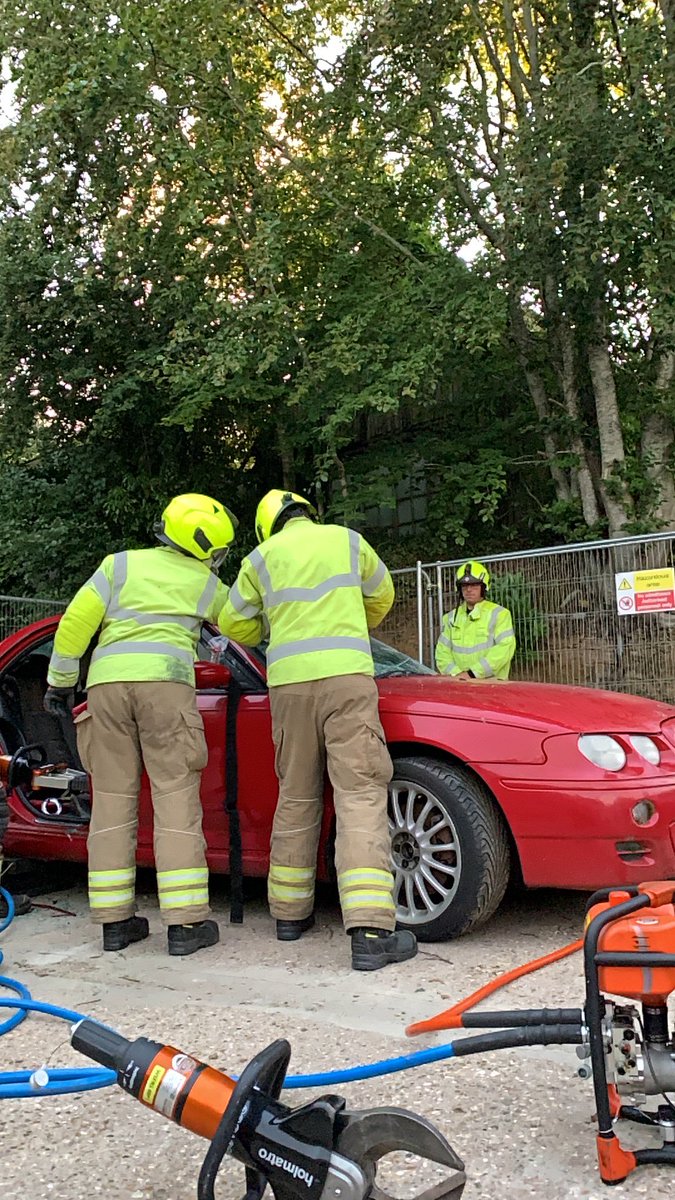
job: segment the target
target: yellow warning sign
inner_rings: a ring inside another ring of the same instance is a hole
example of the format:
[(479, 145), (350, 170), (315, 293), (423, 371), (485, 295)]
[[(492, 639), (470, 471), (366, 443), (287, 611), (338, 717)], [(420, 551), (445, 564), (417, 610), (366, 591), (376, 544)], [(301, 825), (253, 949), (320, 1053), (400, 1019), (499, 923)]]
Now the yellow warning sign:
[(675, 610), (675, 571), (673, 566), (648, 570), (626, 571), (615, 573), (616, 600), (618, 612), (625, 615)]
[(674, 575), (673, 568), (665, 568), (661, 569), (636, 571), (634, 574), (635, 584), (635, 590), (638, 592), (646, 592), (666, 590), (672, 589), (674, 584)]

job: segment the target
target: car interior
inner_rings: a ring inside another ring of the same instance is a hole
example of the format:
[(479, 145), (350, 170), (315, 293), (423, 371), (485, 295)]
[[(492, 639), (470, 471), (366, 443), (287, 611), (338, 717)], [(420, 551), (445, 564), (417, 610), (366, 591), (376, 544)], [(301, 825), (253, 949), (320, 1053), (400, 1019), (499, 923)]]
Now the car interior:
[[(27, 808), (42, 821), (81, 824), (89, 819), (91, 801), (88, 777), (78, 755), (75, 731), (71, 716), (45, 713), (43, 703), (54, 638), (50, 636), (18, 656), (0, 676), (0, 753), (16, 757), (16, 765), (11, 768), (15, 793)], [(217, 636), (205, 626), (197, 650), (197, 661), (226, 666), (243, 691), (264, 690), (264, 684), (248, 665), (237, 657), (226, 638)], [(75, 705), (86, 701), (85, 683), (94, 642), (82, 660), (79, 680), (75, 693)], [(53, 769), (34, 776), (33, 771), (46, 765)], [(204, 686), (208, 689), (214, 685), (213, 679), (205, 675)], [(30, 787), (23, 779), (37, 779), (40, 786)], [(224, 685), (222, 676), (215, 683), (219, 690)]]

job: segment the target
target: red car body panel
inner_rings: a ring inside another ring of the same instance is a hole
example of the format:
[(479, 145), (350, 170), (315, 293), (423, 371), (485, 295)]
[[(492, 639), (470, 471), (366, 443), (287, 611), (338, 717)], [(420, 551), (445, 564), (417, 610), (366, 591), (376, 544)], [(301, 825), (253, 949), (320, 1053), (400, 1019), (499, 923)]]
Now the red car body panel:
[[(589, 888), (675, 876), (675, 708), (655, 701), (589, 689), (520, 682), (459, 683), (433, 674), (378, 678), (381, 719), (393, 757), (429, 757), (452, 764), (463, 763), (488, 787), (509, 829), (526, 885)], [(262, 876), (267, 870), (269, 840), (277, 792), (268, 697), (264, 688), (265, 672), (257, 656), (245, 648), (233, 647), (232, 652), (257, 681), (258, 689), (241, 695), (237, 724), (239, 807), (245, 874)], [(201, 788), (209, 866), (216, 872), (228, 871), (229, 835), (225, 803), (225, 727), (228, 699), (226, 689), (214, 687), (208, 663), (196, 663), (198, 701), (210, 753)], [(11, 855), (85, 861), (87, 826), (59, 826), (35, 817), (14, 793), (10, 797), (11, 819), (4, 850)], [(580, 733), (608, 733), (619, 740), (627, 754), (626, 766), (619, 772), (606, 771), (585, 760), (576, 744)], [(52, 637), (59, 619), (53, 616), (0, 642), (0, 677), (22, 655)], [(148, 782), (144, 776), (140, 801), (138, 864), (152, 866), (152, 813)], [(661, 764), (652, 766), (630, 745), (629, 734), (647, 734), (661, 750)], [(327, 845), (333, 818), (328, 787), (318, 871), (325, 877), (328, 863)], [(631, 813), (636, 804), (648, 798), (656, 808), (647, 825), (638, 825)], [(633, 861), (620, 856), (618, 846), (637, 842), (642, 850)]]

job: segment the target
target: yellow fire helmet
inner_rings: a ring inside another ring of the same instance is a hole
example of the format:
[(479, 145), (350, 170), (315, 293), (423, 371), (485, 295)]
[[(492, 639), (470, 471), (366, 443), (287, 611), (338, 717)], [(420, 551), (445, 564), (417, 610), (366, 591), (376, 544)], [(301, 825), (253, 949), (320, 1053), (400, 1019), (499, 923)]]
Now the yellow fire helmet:
[(272, 489), (262, 498), (257, 507), (255, 518), (255, 530), (258, 542), (262, 542), (269, 538), (275, 531), (275, 527), (282, 513), (291, 507), (302, 506), (307, 510), (307, 515), (313, 519), (317, 516), (314, 506), (305, 498), (298, 494), (282, 489)]
[(170, 500), (154, 530), (158, 540), (165, 544), (181, 550), (203, 561), (217, 558), (221, 564), (230, 545), (234, 539), (238, 521), (231, 511), (213, 498), (199, 494), (190, 493), (180, 495)]
[(480, 562), (475, 560), (471, 560), (464, 563), (457, 569), (456, 578), (458, 586), (465, 582), (470, 583), (481, 583), (486, 591), (490, 589), (490, 574), (486, 567)]

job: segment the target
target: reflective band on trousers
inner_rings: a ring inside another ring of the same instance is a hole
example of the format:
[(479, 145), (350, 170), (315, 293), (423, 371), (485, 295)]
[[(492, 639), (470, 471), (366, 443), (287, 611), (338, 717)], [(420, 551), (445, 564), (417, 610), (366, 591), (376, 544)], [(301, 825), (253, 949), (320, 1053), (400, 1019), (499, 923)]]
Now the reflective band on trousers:
[(271, 864), (269, 871), (270, 878), (276, 879), (280, 881), (291, 882), (301, 882), (313, 880), (316, 872), (314, 867), (310, 867), (304, 868)]
[(374, 868), (354, 868), (339, 874), (338, 879), (341, 906), (344, 912), (365, 908), (376, 908), (391, 912), (396, 911), (393, 899), (393, 875), (389, 872)]
[(160, 908), (164, 910), (193, 907), (207, 905), (209, 900), (208, 887), (201, 889), (197, 889), (190, 891), (178, 891), (167, 894), (160, 891), (159, 896)]
[(271, 899), (292, 901), (297, 900), (311, 899), (314, 895), (314, 890), (313, 886), (309, 887), (284, 885), (277, 883), (268, 878), (268, 895)]
[(133, 903), (135, 895), (135, 867), (98, 871), (88, 871), (88, 880), (89, 902), (92, 909), (102, 908), (127, 907)]
[(353, 637), (339, 636), (332, 637), (315, 637), (286, 643), (267, 651), (267, 660), (268, 666), (284, 658), (316, 651), (341, 650), (352, 650), (361, 652), (367, 655), (371, 654), (370, 644), (367, 640)]
[(135, 867), (130, 868), (115, 869), (102, 871), (88, 871), (88, 878), (89, 887), (106, 886), (113, 886), (130, 883), (133, 883), (135, 879)]
[(135, 900), (135, 890), (132, 888), (124, 891), (104, 892), (93, 891), (89, 893), (89, 904), (92, 909), (103, 908), (126, 907)]
[(202, 883), (208, 883), (208, 868), (202, 867), (190, 868), (159, 872), (158, 875), (158, 886), (160, 891), (178, 887), (187, 884)]
[(393, 886), (393, 877), (391, 872), (381, 870), (377, 868), (367, 868), (353, 868), (341, 873), (339, 877), (340, 885), (344, 887), (366, 883), (374, 887), (379, 887), (391, 890)]
[(268, 880), (268, 894), (271, 899), (295, 901), (296, 900), (311, 899), (314, 894), (315, 867), (303, 868), (270, 864)]
[(382, 892), (371, 893), (357, 889), (345, 894), (341, 892), (340, 902), (343, 912), (363, 908), (378, 908), (389, 911), (396, 911), (391, 895), (387, 896)]
[(106, 656), (125, 654), (159, 654), (174, 657), (191, 665), (194, 663), (194, 655), (192, 651), (184, 650), (166, 642), (138, 641), (130, 641), (117, 642), (106, 646), (97, 646), (92, 655), (92, 663)]
[(208, 867), (203, 867), (172, 870), (158, 873), (157, 877), (160, 909), (166, 910), (195, 907), (208, 905), (209, 898), (208, 891)]

